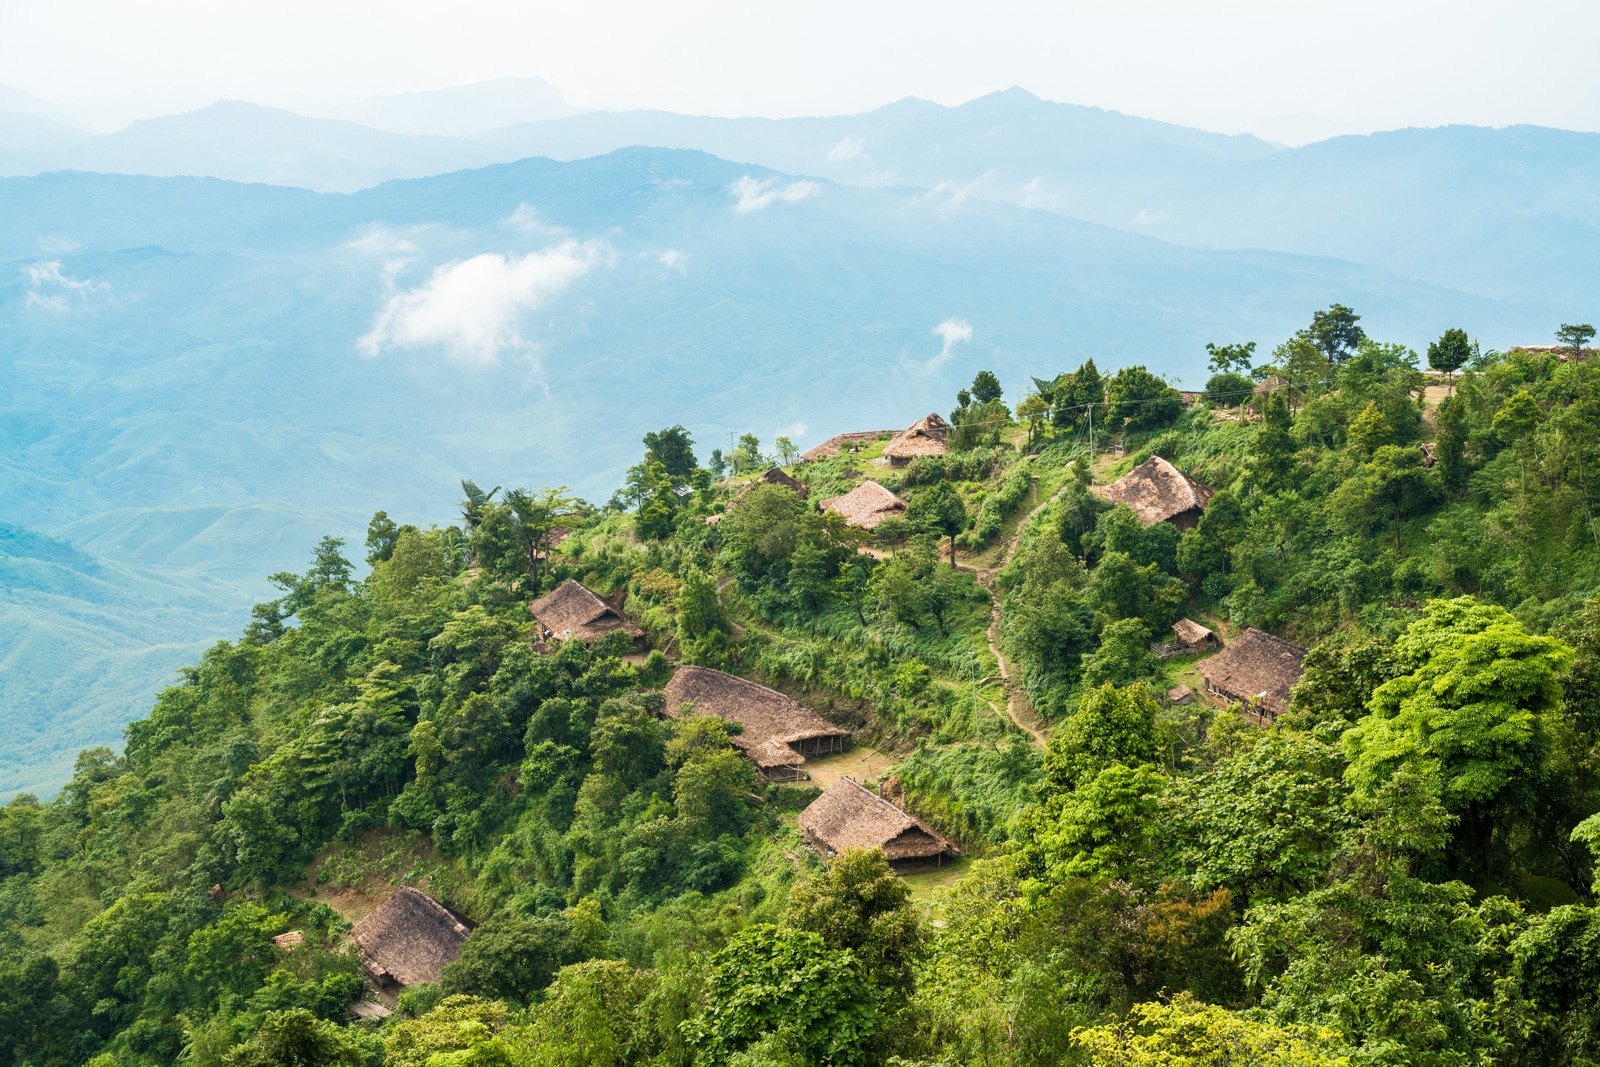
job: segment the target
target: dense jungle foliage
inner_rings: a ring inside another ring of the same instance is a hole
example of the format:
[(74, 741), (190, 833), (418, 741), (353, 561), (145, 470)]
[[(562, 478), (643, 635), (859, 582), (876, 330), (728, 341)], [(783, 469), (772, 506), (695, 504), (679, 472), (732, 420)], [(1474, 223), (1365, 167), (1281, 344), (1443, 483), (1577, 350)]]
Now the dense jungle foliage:
[[(1011, 409), (994, 375), (981, 372), (950, 413), (952, 451), (890, 467), (880, 440), (790, 468), (809, 495), (757, 478), (772, 462), (754, 435), (702, 462), (681, 426), (651, 434), (616, 498), (598, 508), (558, 490), (487, 490), (467, 481), (459, 522), (425, 529), (373, 516), (362, 566), (327, 538), (236, 641), (218, 643), (128, 729), (124, 752), (88, 750), (54, 800), (19, 795), (0, 811), (0, 1065), (493, 1065), (1266, 1064), (1588, 1064), (1600, 1062), (1600, 521), (1600, 378), (1583, 327), (1563, 327), (1565, 350), (1481, 352), (1454, 329), (1421, 356), (1365, 337), (1352, 310), (1335, 305), (1259, 361), (1253, 344), (1213, 345), (1205, 394), (1188, 399), (1140, 366), (1104, 375), (1092, 364), (1042, 380)], [(839, 724), (889, 773), (877, 787), (958, 841), (966, 855), (952, 870), (899, 877), (877, 851), (848, 851), (826, 864), (805, 847), (794, 820), (817, 788), (768, 785), (733, 747), (721, 719), (668, 715), (661, 689), (679, 662), (716, 666), (780, 688)], [(419, 886), (477, 925), (441, 982), (407, 988), (384, 1020), (351, 1014), (366, 992), (348, 926), (398, 885)], [(1252, 625), (1311, 648), (1287, 713), (1260, 727), (1229, 706), (1170, 703), (1169, 687), (1199, 684), (1195, 656), (1152, 652), (1185, 614), (1231, 636)], [(594, 644), (541, 642), (528, 603), (570, 576), (611, 597), (648, 632), (648, 655), (617, 633)], [(1094, 491), (1155, 454), (1217, 491), (1192, 529), (1142, 522)], [(815, 504), (873, 478), (909, 502), (869, 534)]]

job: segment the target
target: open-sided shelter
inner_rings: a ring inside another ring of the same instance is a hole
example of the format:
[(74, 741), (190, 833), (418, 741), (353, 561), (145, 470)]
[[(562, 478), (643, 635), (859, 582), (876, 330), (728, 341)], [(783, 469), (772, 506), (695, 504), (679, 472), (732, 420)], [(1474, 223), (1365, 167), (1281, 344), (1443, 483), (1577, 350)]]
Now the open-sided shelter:
[(798, 822), (808, 844), (824, 855), (831, 856), (851, 847), (881, 848), (891, 865), (900, 868), (941, 863), (945, 855), (958, 855), (959, 851), (954, 844), (922, 822), (845, 775), (830, 786), (800, 814)]
[(1213, 495), (1213, 490), (1190, 479), (1161, 456), (1153, 456), (1113, 483), (1096, 491), (1113, 503), (1127, 505), (1146, 526), (1163, 521), (1169, 522), (1181, 529), (1193, 527)]
[(1259, 723), (1268, 723), (1288, 708), (1290, 689), (1301, 676), (1307, 649), (1254, 628), (1249, 628), (1217, 654), (1199, 663), (1198, 670), (1205, 679), (1208, 691), (1229, 701), (1237, 701), (1244, 705), (1247, 714)]
[(371, 977), (382, 985), (408, 986), (423, 982), (437, 982), (445, 966), (459, 959), (462, 947), (471, 932), (467, 924), (429, 895), (410, 887), (402, 887), (352, 928), (351, 936), (360, 950), (363, 966)]
[(848, 493), (820, 501), (818, 506), (823, 510), (839, 513), (848, 524), (869, 530), (875, 529), (884, 519), (905, 514), (908, 503), (877, 482), (869, 480), (857, 486)]
[(616, 630), (623, 630), (637, 643), (643, 639), (645, 632), (630, 619), (575, 579), (568, 579), (552, 591), (530, 604), (530, 611), (540, 625), (542, 637), (552, 640), (578, 639), (587, 643), (595, 641)]
[(1198, 652), (1216, 647), (1218, 643), (1215, 632), (1195, 621), (1186, 617), (1179, 620), (1173, 627), (1177, 642), (1190, 652)]
[(910, 461), (920, 456), (939, 456), (947, 453), (950, 427), (947, 421), (936, 413), (930, 413), (895, 436), (885, 448), (883, 453), (893, 467), (906, 466)]
[(804, 776), (800, 769), (808, 755), (842, 750), (848, 744), (849, 731), (837, 726), (783, 694), (748, 680), (706, 667), (685, 666), (678, 669), (664, 690), (668, 712), (676, 714), (684, 703), (692, 703), (695, 713), (715, 716), (742, 726), (742, 732), (730, 737), (731, 743), (750, 759), (769, 781), (792, 781)]

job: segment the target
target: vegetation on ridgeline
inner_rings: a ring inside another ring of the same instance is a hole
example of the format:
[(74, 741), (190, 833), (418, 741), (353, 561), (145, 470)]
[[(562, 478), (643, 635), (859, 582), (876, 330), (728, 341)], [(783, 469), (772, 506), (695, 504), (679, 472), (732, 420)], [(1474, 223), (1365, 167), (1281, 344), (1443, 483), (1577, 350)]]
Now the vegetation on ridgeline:
[[(1600, 389), (1585, 326), (1562, 326), (1562, 350), (1482, 352), (1455, 328), (1419, 356), (1365, 335), (1353, 310), (1335, 304), (1265, 357), (1250, 342), (1209, 345), (1212, 377), (1196, 400), (1141, 368), (1081, 367), (1035, 383), (1012, 411), (988, 371), (956, 398), (946, 453), (880, 466), (881, 439), (790, 469), (809, 494), (758, 478), (773, 461), (753, 434), (703, 465), (681, 425), (652, 433), (619, 494), (601, 508), (553, 490), (464, 487), (460, 522), (425, 529), (373, 516), (361, 578), (348, 545), (326, 538), (236, 641), (218, 643), (128, 729), (125, 751), (86, 750), (57, 798), (19, 797), (0, 810), (0, 1065), (570, 1065), (1189, 1064), (1590, 1064), (1600, 1059), (1600, 919), (1593, 882), (1600, 839)], [(815, 788), (769, 785), (728, 741), (737, 727), (708, 716), (667, 716), (662, 688), (679, 662), (755, 676), (836, 721), (894, 769), (880, 788), (962, 844), (960, 878), (895, 874), (879, 851), (847, 851), (826, 864), (806, 848), (794, 820)], [(348, 926), (399, 885), (419, 886), (476, 925), (440, 982), (406, 988), (387, 1019), (351, 1014), (365, 987)], [(1170, 702), (1168, 689), (1197, 682), (1196, 656), (1153, 653), (1183, 615), (1231, 637), (1254, 626), (1311, 648), (1287, 712), (1259, 727), (1230, 706)], [(1193, 528), (1145, 524), (1095, 490), (1156, 454), (1216, 492)], [(648, 655), (619, 631), (592, 644), (544, 642), (528, 604), (570, 577), (607, 596), (647, 631)], [(871, 477), (909, 502), (869, 534), (814, 505)], [(1013, 703), (1032, 709), (1050, 735), (1042, 749), (1011, 720)]]

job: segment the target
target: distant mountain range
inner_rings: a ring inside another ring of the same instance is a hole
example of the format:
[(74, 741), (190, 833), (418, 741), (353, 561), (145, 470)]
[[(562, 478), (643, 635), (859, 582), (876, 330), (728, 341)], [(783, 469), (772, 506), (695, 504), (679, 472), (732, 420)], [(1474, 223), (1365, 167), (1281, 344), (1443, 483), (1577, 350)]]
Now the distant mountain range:
[(1585, 316), (1595, 265), (1575, 254), (1600, 217), (1583, 169), (1599, 138), (1540, 130), (1431, 130), (1332, 141), (1292, 151), (1009, 92), (950, 109), (910, 100), (861, 116), (776, 122), (597, 113), (540, 121), (468, 138), (394, 133), (246, 105), (224, 105), (91, 137), (36, 115), (0, 117), (4, 165), (15, 172), (63, 165), (169, 176), (55, 172), (0, 180), (0, 519), (0, 730), (25, 740), (0, 751), (0, 791), (55, 788), (81, 745), (107, 742), (208, 639), (236, 633), (272, 571), (300, 567), (323, 532), (358, 540), (373, 509), (416, 522), (449, 521), (463, 476), (488, 484), (563, 484), (598, 500), (616, 488), (644, 430), (683, 421), (706, 453), (742, 430), (809, 443), (841, 430), (900, 423), (947, 407), (980, 366), (996, 371), (1016, 399), (1027, 379), (1094, 358), (1107, 368), (1140, 361), (1191, 386), (1203, 381), (1204, 341), (1256, 339), (1267, 349), (1334, 299), (1357, 307), (1372, 334), (1420, 345), (1455, 324), (1493, 345), (1545, 339), (1556, 324)]
[[(328, 191), (354, 191), (399, 177), (419, 177), (537, 156), (573, 161), (632, 146), (696, 149), (732, 160), (848, 184), (913, 186), (945, 199), (990, 198), (1188, 244), (1333, 256), (1476, 294), (1582, 306), (1600, 284), (1600, 263), (1582, 253), (1600, 231), (1600, 135), (1532, 127), (1415, 129), (1337, 138), (1290, 150), (1250, 136), (1225, 136), (1093, 108), (1044, 101), (1016, 88), (951, 108), (910, 98), (860, 115), (776, 120), (694, 117), (654, 111), (575, 113), (549, 85), (532, 78), (331, 108), (342, 119), (363, 119), (388, 131), (249, 104), (221, 103), (194, 112), (137, 122), (113, 134), (91, 137), (0, 108), (0, 174), (33, 174), (61, 168), (135, 174), (211, 176)], [(499, 118), (520, 114), (556, 116), (475, 132)], [(476, 136), (436, 136), (443, 129), (474, 130)]]

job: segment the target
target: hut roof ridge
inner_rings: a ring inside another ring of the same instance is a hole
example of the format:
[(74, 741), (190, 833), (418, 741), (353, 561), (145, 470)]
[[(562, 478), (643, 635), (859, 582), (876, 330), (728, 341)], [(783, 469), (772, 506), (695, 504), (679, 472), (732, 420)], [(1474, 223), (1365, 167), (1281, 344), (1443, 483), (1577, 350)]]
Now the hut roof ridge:
[(1127, 506), (1147, 525), (1170, 519), (1192, 509), (1204, 509), (1213, 495), (1213, 490), (1189, 478), (1162, 456), (1152, 455), (1123, 477), (1098, 491), (1107, 499)]
[(949, 851), (959, 852), (950, 841), (918, 819), (887, 801), (848, 776), (842, 776), (800, 814), (800, 827), (834, 853), (852, 847), (881, 847), (890, 860), (922, 858)]

